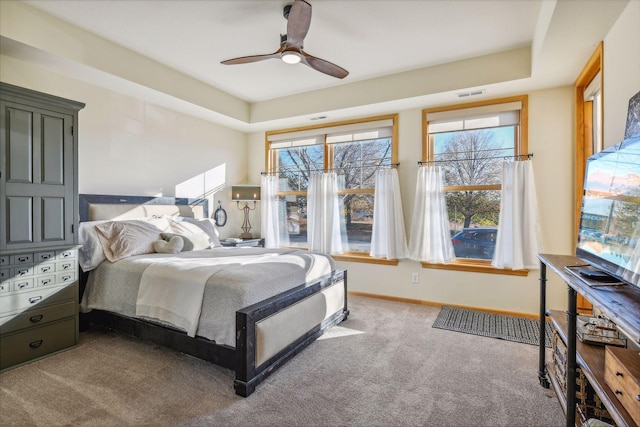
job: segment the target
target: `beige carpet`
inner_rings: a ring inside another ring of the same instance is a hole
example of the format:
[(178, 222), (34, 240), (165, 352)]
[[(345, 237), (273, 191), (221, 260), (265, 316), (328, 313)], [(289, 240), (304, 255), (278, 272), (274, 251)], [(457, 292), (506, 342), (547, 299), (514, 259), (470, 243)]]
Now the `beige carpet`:
[(537, 376), (537, 347), (431, 328), (440, 309), (360, 297), (350, 297), (351, 317), (326, 336), (311, 345), (264, 382), (251, 397), (244, 399), (234, 394), (232, 372), (194, 358), (128, 337), (95, 329), (81, 334), (81, 345), (73, 350), (0, 374), (0, 424), (4, 426), (220, 426), (232, 425), (257, 426), (310, 425), (407, 426), (564, 426), (564, 416), (555, 395), (539, 386)]

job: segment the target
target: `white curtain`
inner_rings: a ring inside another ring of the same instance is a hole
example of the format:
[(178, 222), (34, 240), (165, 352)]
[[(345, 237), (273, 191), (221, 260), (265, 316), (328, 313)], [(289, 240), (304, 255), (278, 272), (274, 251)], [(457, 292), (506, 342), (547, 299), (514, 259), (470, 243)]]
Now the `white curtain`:
[(508, 162), (503, 163), (501, 202), (498, 233), (492, 265), (498, 268), (525, 269), (535, 269), (540, 267), (536, 255), (542, 251), (542, 244), (535, 185), (531, 160)]
[(375, 184), (373, 221), (370, 256), (375, 257), (384, 257), (388, 259), (398, 259), (405, 258), (408, 253), (405, 228), (397, 169), (393, 168), (386, 168), (377, 170)]
[(278, 184), (278, 177), (273, 175), (267, 175), (261, 177), (261, 232), (262, 236), (265, 240), (265, 248), (276, 248), (283, 244), (283, 232), (286, 232), (286, 228), (281, 227), (280, 212), (277, 194)]
[(436, 263), (446, 263), (456, 259), (451, 239), (448, 216), (444, 192), (443, 170), (438, 166), (423, 166), (418, 169), (415, 200), (409, 246), (410, 258), (417, 261)]
[(337, 175), (334, 171), (329, 173), (315, 174), (310, 176), (307, 198), (307, 233), (309, 250), (327, 253), (344, 253), (341, 237), (340, 205), (338, 195), (338, 184)]

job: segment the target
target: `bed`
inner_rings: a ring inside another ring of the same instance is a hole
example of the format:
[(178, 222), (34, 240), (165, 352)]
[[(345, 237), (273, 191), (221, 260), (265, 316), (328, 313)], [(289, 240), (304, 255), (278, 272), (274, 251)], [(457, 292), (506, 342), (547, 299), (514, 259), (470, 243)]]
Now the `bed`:
[[(249, 396), (264, 379), (320, 336), (326, 330), (347, 318), (347, 271), (336, 269), (334, 260), (329, 255), (294, 249), (269, 249), (254, 247), (221, 247), (208, 213), (207, 201), (182, 198), (96, 195), (81, 194), (79, 198), (80, 214), (80, 250), (81, 328), (86, 329), (95, 323), (208, 361), (235, 371), (234, 390), (240, 396)], [(159, 298), (160, 292), (172, 298)], [(207, 244), (201, 239), (208, 235)]]

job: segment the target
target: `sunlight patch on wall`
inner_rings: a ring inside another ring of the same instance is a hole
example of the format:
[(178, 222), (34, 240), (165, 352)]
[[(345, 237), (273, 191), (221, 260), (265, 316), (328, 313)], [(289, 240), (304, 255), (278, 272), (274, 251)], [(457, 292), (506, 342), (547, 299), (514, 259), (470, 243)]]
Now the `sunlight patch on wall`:
[(214, 205), (213, 200), (216, 193), (222, 190), (226, 187), (226, 162), (209, 170), (195, 176), (176, 185), (175, 190), (175, 197), (194, 198), (205, 198), (209, 200), (210, 211)]

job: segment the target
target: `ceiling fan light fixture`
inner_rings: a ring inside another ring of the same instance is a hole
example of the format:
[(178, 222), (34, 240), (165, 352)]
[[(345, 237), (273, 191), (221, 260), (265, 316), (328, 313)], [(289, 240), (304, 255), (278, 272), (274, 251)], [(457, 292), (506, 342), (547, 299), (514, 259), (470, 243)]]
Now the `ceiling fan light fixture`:
[(301, 55), (296, 52), (292, 51), (285, 51), (282, 55), (281, 57), (282, 61), (288, 64), (296, 64), (300, 62), (301, 60)]
[(308, 32), (311, 21), (311, 4), (304, 0), (294, 0), (293, 4), (285, 6), (283, 13), (287, 21), (287, 30), (286, 34), (280, 34), (280, 48), (272, 53), (239, 57), (223, 61), (221, 63), (227, 65), (252, 63), (269, 59), (281, 59), (284, 63), (293, 64), (301, 63), (315, 70), (330, 76), (341, 79), (346, 77), (349, 72), (335, 64), (320, 58), (311, 55), (303, 51), (304, 39)]

